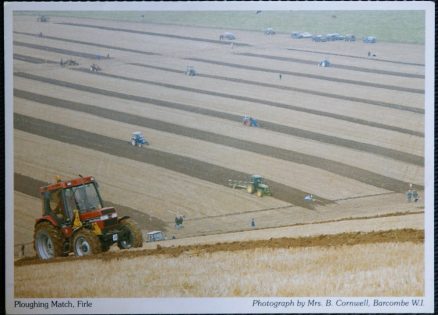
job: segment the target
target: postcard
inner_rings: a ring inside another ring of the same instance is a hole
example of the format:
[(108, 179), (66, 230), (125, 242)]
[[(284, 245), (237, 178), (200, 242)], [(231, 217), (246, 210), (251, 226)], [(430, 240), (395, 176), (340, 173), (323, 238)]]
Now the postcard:
[(434, 2), (244, 2), (176, 1), (166, 2), (11, 2), (4, 5), (6, 161), (6, 313), (11, 314), (49, 314), (332, 313), (434, 313), (434, 41), (435, 13)]

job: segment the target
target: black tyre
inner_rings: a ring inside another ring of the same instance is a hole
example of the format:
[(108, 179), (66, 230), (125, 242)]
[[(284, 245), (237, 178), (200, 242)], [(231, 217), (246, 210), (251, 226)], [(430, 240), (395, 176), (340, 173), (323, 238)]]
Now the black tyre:
[(102, 245), (97, 235), (93, 231), (86, 229), (82, 229), (77, 232), (73, 238), (73, 248), (75, 256), (83, 256), (94, 255), (102, 252)]
[(37, 254), (41, 259), (50, 259), (64, 255), (63, 246), (63, 238), (60, 230), (48, 222), (43, 222), (38, 224), (35, 228), (34, 235), (34, 247)]
[(138, 248), (143, 246), (143, 239), (141, 231), (137, 224), (134, 220), (128, 218), (123, 220), (120, 222), (123, 232), (119, 236), (118, 247), (121, 249)]

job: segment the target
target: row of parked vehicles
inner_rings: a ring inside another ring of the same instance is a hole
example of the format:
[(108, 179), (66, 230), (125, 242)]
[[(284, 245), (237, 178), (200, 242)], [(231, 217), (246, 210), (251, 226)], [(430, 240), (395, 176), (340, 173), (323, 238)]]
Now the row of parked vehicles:
[[(291, 37), (295, 39), (310, 38), (314, 41), (316, 42), (339, 41), (345, 41), (349, 42), (356, 41), (356, 36), (352, 34), (348, 34), (344, 35), (337, 33), (333, 33), (322, 35), (323, 34), (314, 35), (310, 33), (306, 32), (292, 32)], [(367, 36), (363, 37), (363, 42), (366, 43), (376, 43), (377, 41), (376, 37), (372, 36)]]
[[(321, 34), (312, 34), (308, 32), (295, 32), (297, 31), (291, 33), (291, 38), (296, 39), (311, 38), (313, 41), (318, 42), (339, 41), (343, 41), (350, 42), (356, 41), (356, 36), (352, 34), (348, 34), (344, 35), (337, 33), (332, 33), (323, 35)], [(220, 40), (235, 40), (236, 36), (230, 32), (226, 32), (220, 35)], [(377, 41), (376, 37), (372, 36), (366, 36), (362, 38), (364, 43), (376, 43)], [(277, 33), (271, 28), (268, 28), (264, 30), (264, 35), (273, 35)]]

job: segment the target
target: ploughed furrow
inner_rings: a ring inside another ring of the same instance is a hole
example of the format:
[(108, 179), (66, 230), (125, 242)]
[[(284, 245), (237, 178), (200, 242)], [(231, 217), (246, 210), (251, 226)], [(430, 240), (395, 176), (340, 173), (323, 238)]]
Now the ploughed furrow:
[[(104, 118), (166, 132), (210, 142), (213, 143), (259, 154), (296, 163), (302, 164), (321, 169), (377, 187), (397, 192), (404, 192), (408, 186), (408, 183), (384, 176), (359, 168), (351, 166), (345, 164), (298, 152), (229, 137), (178, 125), (122, 112), (116, 111), (95, 106), (46, 96), (15, 89), (13, 96), (48, 105), (82, 112)], [(416, 189), (421, 190), (424, 188), (417, 185)]]
[[(129, 216), (135, 220), (139, 225), (141, 229), (148, 230), (166, 230), (166, 223), (160, 219), (149, 215), (137, 210), (130, 207), (110, 202), (105, 200), (103, 205), (106, 207), (114, 207), (118, 213), (119, 217), (125, 216)], [(17, 173), (14, 173), (14, 190), (33, 197), (37, 198), (41, 198), (39, 191), (39, 187), (45, 186), (49, 184), (43, 181), (38, 180), (34, 178)]]
[[(297, 72), (289, 71), (282, 70), (281, 73), (289, 75), (299, 77), (304, 77), (314, 79), (336, 82), (356, 85), (363, 86), (372, 87), (390, 90), (407, 92), (420, 94), (424, 94), (424, 89), (420, 89), (408, 88), (390, 85), (359, 81), (346, 79), (336, 78), (325, 76), (306, 73)], [(196, 61), (201, 62), (220, 65), (225, 66), (236, 68), (259, 71), (273, 73), (278, 73), (278, 70), (260, 67), (246, 65), (233, 63), (224, 62), (200, 58), (186, 58), (186, 60)]]
[[(287, 126), (277, 125), (276, 130), (280, 130), (284, 133), (298, 137), (345, 147), (356, 150), (363, 151), (387, 157), (404, 162), (422, 166), (424, 165), (424, 158), (420, 156), (382, 147), (374, 145), (326, 135), (323, 134)], [(177, 109), (236, 121), (235, 116), (229, 114), (188, 105), (165, 101), (111, 91), (59, 80), (52, 79), (23, 72), (16, 72), (14, 75), (25, 78), (39, 81), (56, 85), (103, 95), (129, 100), (137, 101), (143, 103), (149, 103), (154, 105)], [(197, 89), (187, 88), (166, 84), (157, 83), (152, 81), (138, 80), (134, 78), (129, 80), (168, 87), (181, 89), (187, 91), (197, 92)], [(217, 95), (217, 92), (208, 92), (200, 90), (202, 94)], [(119, 76), (107, 75), (112, 77), (119, 78)], [(274, 124), (270, 126), (273, 128)]]
[[(83, 45), (87, 45), (97, 47), (103, 48), (107, 48), (112, 50), (116, 50), (130, 52), (142, 54), (147, 55), (158, 55), (155, 53), (144, 51), (122, 47), (99, 44), (98, 43), (82, 41), (70, 39), (44, 35), (43, 37), (46, 39), (65, 42), (75, 43)], [(26, 35), (30, 36), (39, 37), (37, 34), (28, 33), (24, 32), (14, 32), (15, 34)]]
[[(365, 120), (359, 118), (326, 112), (293, 105), (283, 104), (275, 102), (267, 102), (259, 100), (256, 102), (260, 103), (263, 102), (264, 104), (268, 103), (272, 106), (316, 115), (326, 117), (342, 120), (358, 124), (394, 131), (415, 136), (424, 137), (424, 133), (389, 125), (383, 124), (377, 122)], [(301, 90), (298, 89), (276, 84), (267, 84), (256, 81), (233, 78), (215, 75), (203, 74), (197, 74), (197, 76), (202, 77), (239, 83), (262, 86), (264, 87), (275, 88), (283, 90), (296, 91)], [(177, 73), (181, 73), (181, 70), (158, 66), (149, 65), (138, 63), (128, 63), (131, 65)], [(311, 94), (317, 94), (316, 92)]]
[[(201, 38), (186, 36), (162, 33), (143, 31), (128, 29), (94, 25), (79, 23), (71, 23), (63, 22), (54, 24), (58, 24), (78, 27), (91, 28), (112, 31), (123, 32), (155, 36), (172, 38), (186, 40), (211, 43), (218, 44), (223, 44), (228, 45), (231, 43), (228, 41), (218, 40), (214, 40), (205, 38)], [(251, 46), (251, 45), (243, 43), (234, 42), (234, 46)]]
[[(366, 68), (362, 67), (345, 65), (340, 64), (336, 64), (331, 67), (336, 68), (361, 72), (380, 74), (395, 76), (411, 78), (424, 78), (424, 75), (421, 75), (403, 72), (392, 71)], [(315, 62), (310, 60), (289, 57), (285, 57), (268, 55), (251, 53), (237, 53), (238, 55), (242, 55), (252, 57), (262, 58), (266, 59), (283, 61), (290, 62), (294, 62), (298, 63), (315, 65)]]
[[(136, 147), (131, 146), (129, 142), (116, 139), (57, 124), (23, 115), (14, 113), (14, 128), (19, 130), (66, 143), (83, 147), (105, 153), (141, 162), (150, 164), (224, 186), (228, 186), (228, 180), (234, 178), (246, 178), (248, 174), (187, 157), (160, 151), (149, 148), (146, 150), (140, 150)], [(266, 181), (271, 187), (274, 194), (274, 198), (299, 206), (310, 209), (315, 207), (302, 199), (307, 193), (292, 187), (267, 179)], [(321, 205), (332, 203), (332, 201), (315, 195)]]
[(27, 62), (37, 64), (41, 64), (48, 63), (53, 64), (57, 63), (57, 62), (40, 58), (18, 54), (13, 54), (13, 59)]
[(137, 257), (156, 255), (167, 255), (170, 257), (177, 257), (184, 253), (197, 253), (196, 255), (203, 253), (212, 253), (221, 251), (226, 252), (232, 252), (262, 248), (276, 249), (285, 248), (283, 249), (311, 247), (329, 247), (342, 245), (346, 245), (350, 246), (362, 244), (393, 243), (409, 242), (416, 244), (424, 244), (424, 230), (420, 230), (404, 228), (405, 229), (394, 229), (386, 231), (358, 232), (345, 232), (337, 234), (319, 235), (292, 237), (270, 238), (266, 240), (251, 240), (227, 242), (218, 242), (214, 244), (195, 244), (175, 246), (165, 246), (153, 249), (148, 249), (124, 251), (112, 251), (97, 255), (91, 255), (80, 257), (60, 257), (56, 259), (46, 260), (42, 260), (35, 257), (29, 257), (23, 258), (14, 262), (15, 267), (38, 264), (49, 264), (60, 263), (79, 259), (82, 261), (86, 260), (109, 261), (113, 259), (130, 259)]
[[(318, 51), (301, 49), (293, 48), (288, 48), (288, 50), (295, 51), (306, 52), (315, 53), (323, 55), (330, 55), (346, 57), (359, 59), (368, 60), (370, 58), (359, 56), (342, 54), (324, 51)], [(374, 61), (391, 63), (403, 65), (410, 65), (424, 67), (425, 65), (426, 64), (419, 63), (415, 63), (407, 62), (397, 61), (386, 59), (373, 58), (372, 60)]]
[(65, 55), (67, 55), (79, 57), (90, 59), (95, 59), (104, 58), (104, 56), (98, 56), (100, 55), (86, 53), (57, 48), (46, 46), (28, 43), (16, 41), (14, 41), (12, 45), (26, 47), (28, 48), (59, 53)]

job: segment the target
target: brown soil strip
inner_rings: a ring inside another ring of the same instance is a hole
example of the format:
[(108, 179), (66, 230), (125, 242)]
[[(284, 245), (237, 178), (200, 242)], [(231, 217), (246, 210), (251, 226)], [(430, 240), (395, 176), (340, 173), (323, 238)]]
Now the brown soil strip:
[[(77, 23), (70, 23), (65, 22), (61, 23), (54, 23), (56, 24), (67, 25), (77, 27), (93, 28), (98, 29), (111, 31), (124, 32), (139, 34), (154, 36), (165, 37), (186, 40), (212, 43), (217, 44), (228, 45), (231, 43), (228, 41), (214, 40), (210, 39), (194, 37), (177, 35), (162, 33), (151, 32), (128, 29), (117, 28), (102, 26), (93, 25)], [(251, 46), (251, 45), (243, 43), (234, 42), (234, 46)]]
[(19, 259), (15, 262), (15, 266), (67, 262), (67, 261), (92, 260), (104, 261), (118, 259), (128, 259), (154, 255), (165, 255), (173, 257), (177, 257), (184, 253), (191, 255), (199, 255), (205, 253), (211, 253), (223, 251), (229, 252), (264, 248), (269, 249), (284, 249), (310, 247), (316, 247), (349, 246), (362, 244), (385, 243), (393, 243), (410, 242), (418, 244), (424, 243), (424, 230), (406, 229), (399, 229), (397, 230), (371, 232), (357, 232), (343, 233), (332, 235), (323, 235), (307, 237), (289, 238), (281, 238), (265, 240), (258, 240), (241, 242), (221, 243), (201, 245), (189, 245), (174, 247), (161, 247), (158, 243), (156, 249), (151, 249), (109, 252), (93, 256), (56, 258), (51, 260), (40, 260), (36, 257)]
[[(362, 86), (372, 87), (384, 89), (414, 93), (420, 94), (424, 94), (424, 89), (420, 89), (408, 88), (390, 85), (373, 83), (346, 79), (336, 78), (319, 75), (298, 72), (288, 71), (280, 71), (284, 74), (299, 77), (304, 77), (314, 79), (350, 84)], [(189, 60), (225, 66), (236, 68), (266, 72), (271, 73), (278, 73), (278, 70), (260, 67), (238, 64), (206, 59), (200, 58), (185, 58)]]
[[(380, 74), (395, 76), (401, 77), (414, 78), (419, 78), (424, 79), (424, 75), (413, 74), (411, 73), (391, 71), (385, 70), (365, 68), (364, 67), (352, 66), (339, 64), (335, 64), (330, 67), (361, 72)], [(238, 53), (238, 55), (241, 55), (266, 59), (283, 61), (290, 62), (294, 62), (298, 63), (315, 65), (315, 62), (310, 60), (288, 57), (284, 57), (268, 55), (251, 53)]]
[[(346, 57), (358, 59), (369, 60), (369, 58), (365, 57), (351, 55), (341, 54), (331, 52), (323, 51), (319, 51), (300, 49), (292, 48), (288, 48), (288, 50), (314, 53), (324, 55), (330, 55)], [(425, 65), (426, 64), (418, 63), (404, 62), (400, 61), (396, 61), (385, 59), (373, 58), (373, 61), (384, 62), (397, 64), (406, 65), (410, 65), (424, 67)]]
[[(150, 52), (127, 48), (107, 45), (90, 42), (76, 40), (51, 36), (44, 35), (43, 38), (53, 40), (65, 42), (75, 43), (83, 45), (87, 45), (95, 47), (107, 48), (112, 50), (116, 50), (130, 52), (137, 53), (145, 55), (158, 55), (158, 54)], [(35, 34), (23, 32), (14, 32), (14, 34), (26, 35), (35, 37), (39, 37), (38, 34)]]
[[(140, 150), (136, 147), (131, 146), (129, 141), (124, 141), (45, 121), (14, 113), (14, 128), (37, 135), (51, 139), (79, 146), (109, 154), (161, 167), (190, 176), (225, 186), (228, 186), (228, 179), (239, 178), (247, 178), (248, 174), (240, 172), (198, 160), (149, 148)], [(289, 186), (267, 179), (266, 181), (271, 187), (274, 194), (274, 198), (299, 206), (313, 210), (314, 206), (304, 201), (305, 192)], [(329, 200), (315, 195), (321, 205), (333, 203)]]
[[(271, 106), (290, 110), (308, 113), (320, 116), (333, 118), (367, 126), (399, 132), (401, 133), (424, 137), (424, 133), (389, 125), (383, 124), (377, 122), (365, 120), (359, 118), (337, 114), (303, 107), (275, 102), (258, 100), (258, 103), (267, 104)], [(241, 83), (285, 90), (302, 92), (302, 89), (299, 89), (281, 85), (263, 83), (256, 81), (226, 77), (222, 76), (205, 74), (197, 74), (198, 77), (204, 77), (232, 82)], [(132, 65), (176, 73), (181, 73), (181, 70), (158, 66), (149, 65), (137, 63), (128, 63)], [(317, 94), (318, 92), (307, 90), (307, 94)], [(423, 110), (410, 107), (409, 109), (415, 109), (415, 113)], [(326, 95), (320, 95), (325, 97)], [(325, 93), (318, 93), (323, 94)]]
[(34, 49), (41, 50), (49, 52), (59, 53), (63, 55), (67, 55), (97, 60), (106, 58), (106, 57), (94, 54), (92, 54), (63, 49), (46, 46), (28, 43), (16, 41), (14, 41), (13, 44), (15, 46), (20, 46), (29, 48)]
[(19, 54), (13, 54), (13, 59), (14, 59), (31, 63), (38, 64), (43, 64), (47, 63), (54, 64), (59, 63), (57, 62), (45, 59), (28, 56), (23, 55)]
[[(398, 192), (404, 192), (408, 186), (408, 183), (403, 182), (362, 169), (337, 162), (298, 152), (238, 139), (212, 133), (148, 118), (81, 103), (50, 97), (15, 89), (14, 96), (52, 106), (57, 107), (80, 111), (100, 117), (171, 133), (214, 143), (260, 154), (321, 169), (365, 183), (377, 187)], [(416, 190), (422, 190), (422, 187), (416, 186)]]
[[(122, 205), (103, 200), (105, 207), (114, 207), (117, 211), (119, 217), (128, 216), (134, 219), (142, 230), (161, 230), (166, 231), (167, 224), (160, 219), (149, 215), (140, 211), (127, 206)], [(14, 173), (14, 190), (31, 196), (37, 198), (41, 198), (39, 191), (39, 187), (48, 185), (48, 183), (18, 173)]]

